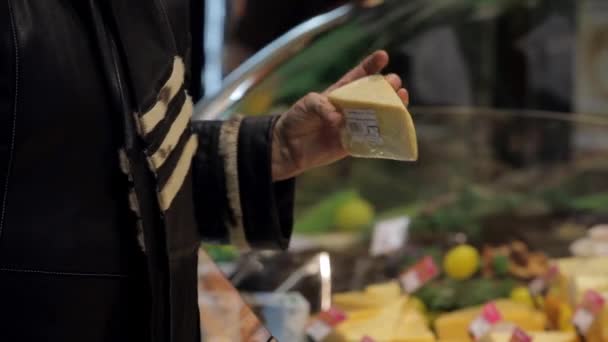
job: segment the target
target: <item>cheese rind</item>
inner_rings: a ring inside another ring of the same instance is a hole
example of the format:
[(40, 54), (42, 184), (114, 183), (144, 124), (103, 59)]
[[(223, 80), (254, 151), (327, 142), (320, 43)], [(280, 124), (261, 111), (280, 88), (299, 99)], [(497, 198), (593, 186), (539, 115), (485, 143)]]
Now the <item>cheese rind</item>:
[(418, 155), (418, 150), (414, 125), (410, 114), (396, 92), (383, 76), (375, 75), (359, 79), (333, 91), (329, 95), (330, 100), (345, 116), (346, 123), (342, 133), (342, 144), (352, 156), (370, 158), (376, 158), (417, 161)]

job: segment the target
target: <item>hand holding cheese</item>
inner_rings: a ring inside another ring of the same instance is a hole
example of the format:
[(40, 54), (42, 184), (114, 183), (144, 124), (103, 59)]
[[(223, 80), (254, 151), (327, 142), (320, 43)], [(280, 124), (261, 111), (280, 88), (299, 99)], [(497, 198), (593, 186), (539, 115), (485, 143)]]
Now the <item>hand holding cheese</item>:
[[(413, 160), (417, 156), (413, 126), (403, 104), (408, 102), (407, 91), (401, 87), (401, 80), (397, 75), (375, 76), (366, 82), (366, 77), (378, 74), (388, 63), (388, 54), (383, 51), (377, 51), (365, 59), (356, 67), (347, 73), (337, 82), (322, 93), (311, 93), (301, 99), (278, 119), (273, 127), (272, 158), (272, 174), (275, 181), (286, 179), (295, 176), (308, 169), (331, 163), (350, 155)], [(353, 109), (373, 110), (378, 122), (378, 133), (382, 139), (382, 146), (376, 144), (373, 150), (384, 154), (367, 155), (364, 147), (344, 146), (342, 139), (342, 131), (347, 122), (344, 111), (350, 103), (358, 106)], [(358, 101), (349, 101), (349, 94), (365, 92)], [(333, 97), (335, 104), (328, 98)]]
[(346, 124), (342, 131), (342, 144), (352, 156), (360, 157), (405, 160), (416, 160), (418, 156), (415, 130), (412, 119), (404, 104), (384, 77), (377, 75), (372, 75), (353, 82), (335, 90), (329, 94), (329, 99), (345, 116)]

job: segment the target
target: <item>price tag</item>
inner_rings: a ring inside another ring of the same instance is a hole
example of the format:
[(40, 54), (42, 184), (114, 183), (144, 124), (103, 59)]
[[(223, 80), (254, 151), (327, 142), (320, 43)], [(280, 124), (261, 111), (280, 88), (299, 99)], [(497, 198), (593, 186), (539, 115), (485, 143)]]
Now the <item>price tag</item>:
[(601, 311), (605, 303), (605, 300), (600, 293), (593, 290), (587, 290), (585, 293), (581, 302), (573, 316), (572, 321), (574, 325), (578, 330), (578, 331), (584, 335), (588, 332), (594, 322)]
[(575, 313), (572, 320), (576, 328), (584, 334), (588, 332), (595, 319), (594, 315), (586, 309), (579, 308)]
[(517, 327), (513, 330), (513, 332), (510, 341), (511, 342), (532, 342), (532, 337), (524, 332), (524, 331)]
[(309, 324), (306, 329), (306, 333), (313, 341), (318, 342), (322, 341), (330, 335), (333, 330), (335, 326), (346, 319), (346, 314), (340, 310), (334, 308), (320, 313), (318, 317)]
[(374, 228), (371, 245), (370, 246), (370, 255), (376, 256), (389, 254), (398, 250), (402, 247), (407, 237), (408, 229), (411, 220), (407, 217), (400, 217), (378, 222)]
[(471, 336), (474, 340), (477, 340), (490, 332), (493, 326), (497, 323), (502, 320), (502, 317), (496, 306), (494, 302), (490, 302), (485, 304), (479, 316), (473, 320), (469, 328), (469, 332)]
[(322, 341), (332, 332), (333, 328), (326, 323), (320, 320), (315, 320), (307, 327), (306, 331), (307, 335), (314, 341), (318, 342)]
[(364, 336), (361, 340), (361, 342), (374, 342), (376, 341), (372, 338), (368, 336)]
[(399, 278), (403, 288), (408, 293), (412, 293), (414, 292), (434, 278), (439, 275), (439, 269), (432, 257), (426, 256), (421, 260), (406, 271), (401, 274)]
[(529, 284), (529, 290), (532, 296), (536, 296), (544, 294), (547, 290), (551, 284), (557, 277), (559, 274), (559, 270), (556, 264), (550, 267), (545, 275), (536, 278)]

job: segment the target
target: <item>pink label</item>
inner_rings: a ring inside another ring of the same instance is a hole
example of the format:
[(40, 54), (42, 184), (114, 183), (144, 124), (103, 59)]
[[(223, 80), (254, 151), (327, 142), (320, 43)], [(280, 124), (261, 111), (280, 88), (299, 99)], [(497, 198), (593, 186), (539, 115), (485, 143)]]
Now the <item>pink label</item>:
[(372, 338), (368, 336), (364, 336), (361, 340), (361, 342), (374, 342), (376, 341)]
[(490, 302), (486, 304), (485, 304), (482, 310), (481, 316), (488, 322), (491, 324), (494, 324), (498, 322), (502, 319), (502, 317), (496, 306), (494, 302)]
[(322, 320), (331, 326), (334, 326), (347, 319), (346, 313), (336, 308), (331, 308), (328, 310), (320, 313), (319, 315), (319, 319)]
[(601, 294), (596, 291), (592, 290), (587, 290), (584, 295), (582, 302), (582, 306), (583, 306), (595, 315), (599, 314), (605, 304), (605, 300)]
[(593, 290), (587, 290), (584, 295), (580, 305), (579, 305), (572, 318), (572, 322), (578, 329), (581, 333), (586, 334), (589, 330), (605, 304), (605, 299), (597, 292)]
[(479, 316), (475, 319), (474, 319), (469, 327), (469, 332), (473, 339), (476, 340), (488, 334), (492, 328), (492, 326), (500, 321), (502, 317), (496, 306), (494, 302), (490, 302), (484, 305)]
[(539, 295), (543, 293), (551, 284), (555, 280), (559, 274), (559, 269), (557, 265), (551, 265), (548, 270), (547, 273), (542, 276), (536, 278), (530, 283), (529, 288), (532, 295)]
[(510, 342), (532, 342), (532, 337), (527, 334), (522, 330), (519, 328), (515, 328), (511, 337)]
[(336, 308), (332, 308), (328, 310), (321, 312), (318, 317), (309, 324), (306, 329), (306, 333), (312, 340), (317, 342), (322, 341), (333, 332), (334, 327), (347, 318), (346, 314), (342, 311)]
[(404, 289), (407, 293), (412, 293), (419, 289), (434, 278), (439, 275), (439, 268), (432, 257), (427, 256), (411, 267), (405, 272), (400, 275), (400, 280)]

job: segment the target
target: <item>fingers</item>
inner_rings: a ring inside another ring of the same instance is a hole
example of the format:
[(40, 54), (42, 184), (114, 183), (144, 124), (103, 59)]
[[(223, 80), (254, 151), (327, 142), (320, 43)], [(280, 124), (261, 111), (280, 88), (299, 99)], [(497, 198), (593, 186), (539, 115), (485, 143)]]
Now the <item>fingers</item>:
[(397, 92), (397, 94), (405, 105), (407, 106), (409, 103), (409, 94), (406, 89), (402, 88), (400, 88)]
[(401, 88), (402, 84), (402, 80), (401, 79), (397, 74), (392, 73), (385, 76), (386, 81), (392, 86), (395, 91), (397, 91)]
[(409, 95), (406, 89), (405, 88), (401, 88), (402, 86), (402, 81), (400, 77), (398, 75), (394, 74), (390, 74), (385, 76), (385, 78), (387, 81), (392, 87), (394, 89), (401, 100), (406, 106), (409, 104)]
[(342, 124), (344, 119), (342, 114), (333, 106), (326, 96), (316, 93), (311, 93), (304, 97), (304, 103), (306, 108), (320, 117), (324, 121), (330, 125), (336, 127), (340, 127)]
[(351, 76), (358, 78), (369, 75), (375, 74), (379, 72), (387, 66), (389, 61), (389, 57), (387, 52), (383, 50), (380, 50), (373, 53), (362, 61), (359, 65), (361, 70), (358, 70), (356, 66), (350, 73), (354, 73)]
[[(373, 53), (367, 57), (358, 65), (347, 73), (337, 82), (328, 88), (323, 94), (326, 94), (342, 86), (360, 78), (378, 73), (385, 68), (389, 61), (389, 56), (385, 51), (381, 50)], [(396, 92), (406, 106), (409, 102), (409, 93), (403, 88), (401, 88), (403, 84), (401, 78), (396, 74), (392, 73), (385, 76), (385, 78)], [(341, 114), (340, 116), (340, 120), (342, 120)], [(334, 107), (334, 112), (336, 112)]]
[(331, 91), (355, 80), (363, 77), (375, 74), (381, 71), (388, 64), (389, 58), (388, 54), (385, 51), (381, 50), (373, 53), (367, 57), (358, 65), (345, 74), (340, 80), (328, 88), (324, 93), (331, 92)]
[(401, 88), (402, 86), (402, 81), (400, 77), (398, 75), (394, 74), (389, 74), (384, 77), (387, 81), (397, 93), (397, 94), (403, 103), (407, 106), (409, 102), (409, 95), (406, 89), (405, 88)]

